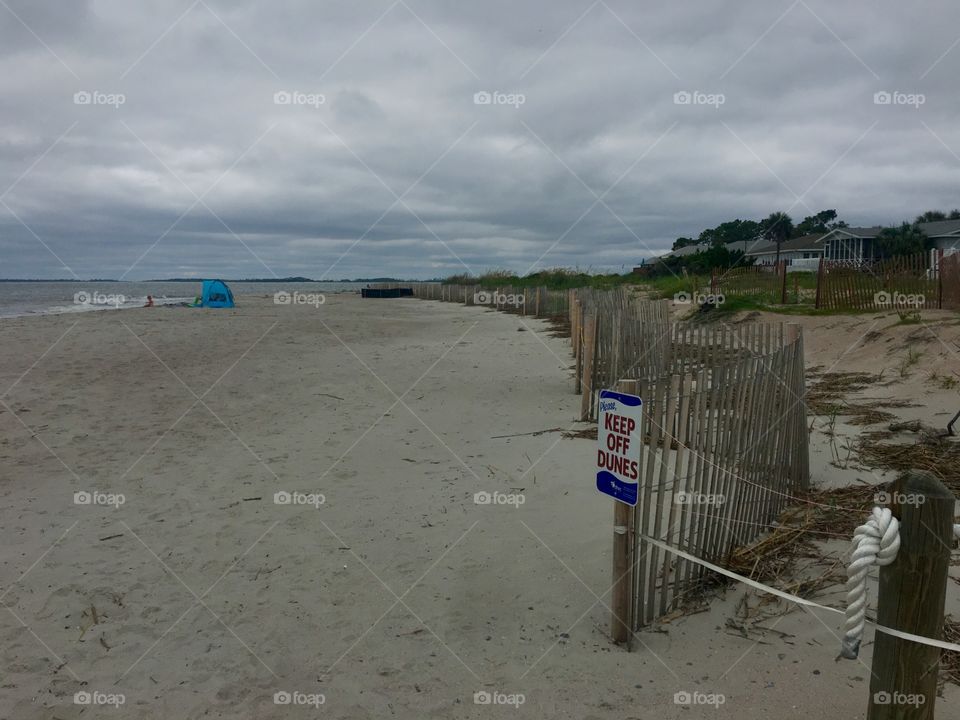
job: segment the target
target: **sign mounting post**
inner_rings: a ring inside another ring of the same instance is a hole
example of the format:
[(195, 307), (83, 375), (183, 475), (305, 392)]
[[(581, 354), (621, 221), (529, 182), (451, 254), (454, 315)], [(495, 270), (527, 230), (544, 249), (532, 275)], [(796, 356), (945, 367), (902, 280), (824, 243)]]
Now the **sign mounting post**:
[(637, 381), (622, 381), (617, 391), (605, 389), (599, 393), (598, 434), (596, 484), (597, 490), (614, 498), (614, 513), (611, 635), (615, 643), (624, 644), (630, 649), (633, 632), (632, 595), (633, 577), (632, 561), (634, 538), (634, 506), (638, 504), (640, 465), (640, 431), (643, 400), (637, 395), (629, 393), (630, 389), (636, 392)]

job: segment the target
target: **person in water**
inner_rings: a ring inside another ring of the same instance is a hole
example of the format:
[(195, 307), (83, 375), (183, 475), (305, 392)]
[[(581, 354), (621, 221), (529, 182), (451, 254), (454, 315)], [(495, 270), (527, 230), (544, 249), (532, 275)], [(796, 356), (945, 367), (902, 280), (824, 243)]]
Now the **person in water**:
[(144, 307), (154, 307), (154, 301), (151, 294), (147, 296), (147, 301)]

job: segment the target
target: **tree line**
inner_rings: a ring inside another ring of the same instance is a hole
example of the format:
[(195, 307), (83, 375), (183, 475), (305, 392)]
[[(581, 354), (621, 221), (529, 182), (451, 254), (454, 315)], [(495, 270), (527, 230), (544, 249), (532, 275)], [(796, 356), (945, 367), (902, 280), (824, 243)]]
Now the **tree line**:
[[(696, 238), (678, 237), (671, 246), (673, 251), (690, 246), (702, 246), (701, 252), (682, 256), (665, 258), (659, 263), (665, 272), (685, 269), (691, 272), (707, 272), (716, 267), (726, 267), (753, 263), (751, 259), (744, 255), (762, 239), (777, 244), (777, 251), (775, 261), (779, 262), (781, 245), (785, 241), (811, 234), (822, 234), (838, 228), (849, 227), (848, 223), (839, 219), (836, 209), (826, 209), (805, 217), (796, 224), (786, 212), (778, 211), (759, 221), (735, 219), (704, 230)], [(877, 242), (880, 253), (885, 257), (911, 254), (931, 248), (931, 241), (919, 228), (920, 223), (947, 220), (960, 220), (960, 208), (949, 211), (929, 210), (916, 217), (913, 222), (904, 221), (901, 225), (884, 228), (879, 235)]]

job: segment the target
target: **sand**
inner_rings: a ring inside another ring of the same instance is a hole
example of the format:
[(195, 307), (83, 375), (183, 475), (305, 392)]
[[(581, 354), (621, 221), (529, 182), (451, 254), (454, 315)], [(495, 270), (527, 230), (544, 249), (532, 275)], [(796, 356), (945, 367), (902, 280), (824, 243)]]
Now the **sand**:
[[(836, 663), (840, 622), (834, 615), (796, 611), (770, 622), (778, 632), (747, 640), (724, 626), (745, 590), (734, 584), (704, 612), (640, 633), (638, 651), (629, 654), (608, 641), (612, 503), (592, 487), (593, 443), (535, 431), (574, 427), (580, 399), (572, 393), (568, 340), (552, 337), (546, 324), (477, 308), (412, 300), (375, 302), (341, 294), (318, 306), (276, 306), (267, 297), (242, 297), (237, 310), (148, 309), (0, 320), (0, 522), (1, 528), (0, 717), (5, 718), (603, 718), (863, 718), (867, 704), (870, 645), (859, 662)], [(809, 344), (828, 366), (832, 344), (815, 339), (817, 318), (809, 320)], [(119, 708), (74, 704), (76, 692), (96, 694), (96, 702), (120, 702)], [(676, 693), (696, 693), (705, 704), (688, 708), (675, 702)], [(75, 493), (98, 491), (97, 501), (122, 505), (76, 504)], [(823, 333), (844, 338), (855, 324), (848, 318)], [(941, 713), (960, 706), (956, 688), (949, 686)], [(496, 493), (497, 503), (476, 504), (475, 493)], [(275, 493), (295, 494), (300, 503), (276, 504)], [(474, 702), (480, 692), (493, 694), (491, 705)], [(829, 475), (821, 450), (813, 465)], [(822, 600), (839, 604), (836, 591)]]

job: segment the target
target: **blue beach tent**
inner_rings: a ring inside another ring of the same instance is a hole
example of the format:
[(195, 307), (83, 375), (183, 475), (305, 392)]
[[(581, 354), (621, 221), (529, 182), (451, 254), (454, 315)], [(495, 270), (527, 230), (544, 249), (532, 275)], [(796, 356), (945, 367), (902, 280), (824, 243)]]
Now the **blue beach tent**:
[(235, 307), (234, 299), (230, 288), (221, 280), (204, 280), (202, 286), (202, 290), (200, 306), (212, 308), (231, 308)]

